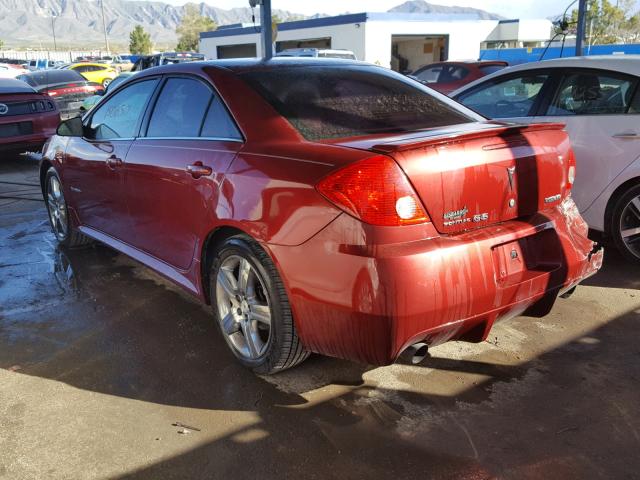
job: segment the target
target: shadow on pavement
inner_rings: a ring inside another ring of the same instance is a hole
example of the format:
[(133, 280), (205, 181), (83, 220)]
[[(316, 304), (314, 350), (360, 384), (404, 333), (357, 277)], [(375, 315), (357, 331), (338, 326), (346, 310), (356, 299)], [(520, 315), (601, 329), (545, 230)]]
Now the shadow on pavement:
[[(116, 478), (134, 478), (337, 478), (511, 478), (515, 479), (630, 478), (640, 470), (640, 423), (638, 413), (640, 369), (640, 312), (633, 310), (532, 360), (515, 366), (473, 358), (430, 358), (420, 367), (391, 366), (383, 369), (317, 356), (297, 368), (269, 379), (258, 377), (238, 365), (227, 349), (207, 307), (122, 255), (102, 246), (64, 252), (55, 245), (42, 207), (16, 213), (0, 212), (0, 368), (66, 383), (79, 389), (157, 404), (229, 412), (254, 412), (258, 423), (201, 443), (186, 452)], [(636, 274), (608, 252), (603, 272), (587, 283), (637, 289)], [(468, 375), (481, 380), (463, 382)]]

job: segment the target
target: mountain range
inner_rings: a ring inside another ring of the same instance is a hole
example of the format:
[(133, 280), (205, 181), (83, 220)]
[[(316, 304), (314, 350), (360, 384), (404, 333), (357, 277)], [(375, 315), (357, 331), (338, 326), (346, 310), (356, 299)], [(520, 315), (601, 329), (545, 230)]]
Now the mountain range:
[[(51, 47), (53, 43), (52, 33), (54, 29), (59, 49), (68, 47), (88, 49), (104, 45), (102, 17), (100, 0), (0, 0), (0, 38), (6, 47)], [(157, 1), (125, 0), (103, 0), (106, 28), (111, 45), (122, 47), (128, 46), (129, 33), (139, 23), (149, 32), (156, 47), (173, 47), (177, 41), (176, 30), (185, 8)], [(474, 14), (479, 19), (497, 19), (501, 17), (482, 10), (463, 7), (452, 7), (430, 4), (423, 0), (410, 0), (389, 10), (391, 12), (416, 13), (457, 13)], [(200, 13), (212, 18), (218, 26), (252, 21), (252, 11), (248, 6), (226, 10), (203, 3), (197, 3)], [(326, 15), (318, 14), (311, 17), (287, 11), (274, 9), (273, 14), (286, 21), (317, 17)], [(256, 8), (256, 21), (260, 18)]]

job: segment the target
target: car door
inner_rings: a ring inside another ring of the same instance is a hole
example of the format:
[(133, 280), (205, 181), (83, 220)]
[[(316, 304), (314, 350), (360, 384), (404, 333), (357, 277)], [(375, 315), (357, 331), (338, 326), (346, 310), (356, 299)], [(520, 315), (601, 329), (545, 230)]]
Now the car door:
[(170, 76), (165, 78), (152, 110), (145, 121), (144, 134), (135, 140), (127, 157), (127, 188), (130, 212), (135, 232), (135, 247), (179, 270), (188, 270), (198, 249), (198, 240), (214, 215), (219, 187), (224, 173), (243, 144), (242, 136), (219, 96), (208, 82), (198, 77), (184, 76)]
[(571, 68), (563, 71), (544, 111), (543, 115), (534, 117), (534, 121), (560, 122), (565, 124), (576, 156), (576, 178), (572, 194), (580, 211), (584, 213), (613, 180), (628, 166), (640, 157), (640, 115), (632, 109), (632, 101), (638, 89), (638, 77), (602, 70)]
[(84, 137), (71, 137), (66, 150), (64, 180), (69, 186), (70, 194), (81, 224), (128, 243), (133, 240), (129, 220), (123, 170), (127, 154), (137, 132), (146, 107), (159, 81), (156, 77), (131, 84), (103, 101), (84, 122)]
[(533, 117), (546, 96), (546, 92), (553, 87), (553, 77), (548, 70), (538, 69), (540, 70), (528, 70), (492, 78), (456, 96), (455, 100), (488, 118), (493, 119), (523, 123), (530, 123), (534, 121)]

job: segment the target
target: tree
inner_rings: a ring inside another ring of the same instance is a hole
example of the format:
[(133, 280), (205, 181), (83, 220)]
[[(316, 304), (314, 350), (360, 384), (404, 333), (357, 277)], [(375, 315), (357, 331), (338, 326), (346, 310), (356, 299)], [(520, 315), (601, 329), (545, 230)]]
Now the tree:
[(152, 44), (149, 32), (145, 32), (145, 31), (141, 25), (136, 25), (134, 29), (130, 34), (130, 39), (129, 50), (131, 54), (138, 55), (146, 55), (150, 54), (152, 49)]
[(209, 17), (201, 15), (197, 6), (193, 4), (186, 4), (184, 7), (184, 13), (179, 26), (177, 27), (176, 32), (179, 36), (179, 42), (176, 48), (179, 51), (197, 51), (199, 46), (199, 36), (200, 32), (211, 31), (217, 28), (216, 23)]
[[(640, 22), (640, 12), (633, 12), (634, 4), (634, 0), (620, 0), (614, 5), (608, 0), (588, 0), (587, 4), (586, 23), (586, 35), (590, 44), (598, 44), (631, 43), (638, 40), (640, 33), (638, 29)], [(577, 23), (578, 14), (578, 10), (574, 9), (571, 14), (570, 23), (575, 27)]]

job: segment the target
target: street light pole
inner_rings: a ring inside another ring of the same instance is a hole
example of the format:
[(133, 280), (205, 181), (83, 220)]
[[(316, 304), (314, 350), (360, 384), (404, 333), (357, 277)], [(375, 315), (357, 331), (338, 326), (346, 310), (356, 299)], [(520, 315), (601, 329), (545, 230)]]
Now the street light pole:
[(583, 56), (583, 44), (585, 36), (586, 24), (587, 0), (579, 0), (578, 18), (576, 35), (576, 39), (575, 56)]
[(52, 26), (52, 31), (54, 46), (54, 51), (58, 52), (57, 51), (57, 47), (55, 31), (55, 21), (57, 18), (58, 17), (54, 15), (53, 14), (51, 18)]
[(110, 52), (109, 45), (108, 41), (106, 25), (104, 9), (104, 0), (101, 0), (100, 5), (101, 5), (102, 19), (104, 35), (105, 42), (107, 53), (108, 55)]
[(271, 10), (271, 0), (262, 0), (261, 7), (261, 28), (263, 48), (263, 58), (266, 60), (271, 59), (273, 55), (272, 21)]

